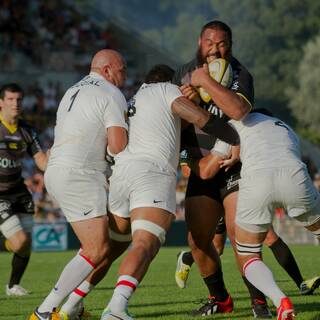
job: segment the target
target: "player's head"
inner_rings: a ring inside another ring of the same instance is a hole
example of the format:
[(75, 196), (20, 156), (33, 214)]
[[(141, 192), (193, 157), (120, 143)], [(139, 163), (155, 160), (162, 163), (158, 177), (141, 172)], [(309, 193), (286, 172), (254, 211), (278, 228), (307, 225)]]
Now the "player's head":
[(121, 54), (114, 50), (108, 49), (104, 49), (97, 52), (94, 56), (91, 63), (91, 71), (99, 73), (99, 74), (119, 88), (123, 86), (125, 82), (127, 73), (127, 68), (126, 63), (124, 59)]
[(14, 118), (18, 116), (21, 112), (21, 107), (23, 96), (23, 91), (21, 87), (17, 84), (15, 83), (10, 83), (8, 84), (4, 84), (0, 89), (0, 111), (2, 115), (10, 118)]
[(228, 25), (223, 22), (217, 20), (213, 20), (204, 25), (201, 30), (200, 36), (198, 41), (199, 49), (198, 47), (197, 57), (201, 63), (207, 62), (211, 60), (219, 58), (223, 58), (227, 60), (231, 58), (232, 40), (232, 33), (231, 29)]
[(171, 81), (174, 74), (174, 70), (167, 65), (163, 64), (157, 64), (152, 67), (147, 74), (144, 82), (146, 83), (150, 83), (167, 82)]

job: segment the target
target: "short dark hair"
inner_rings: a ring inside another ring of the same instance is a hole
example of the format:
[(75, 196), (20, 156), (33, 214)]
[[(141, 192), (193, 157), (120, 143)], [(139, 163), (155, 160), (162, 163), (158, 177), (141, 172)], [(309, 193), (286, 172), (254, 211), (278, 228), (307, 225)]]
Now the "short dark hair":
[(155, 65), (150, 69), (145, 78), (145, 83), (151, 83), (166, 82), (171, 81), (174, 74), (174, 70), (170, 67), (168, 65), (162, 64), (158, 64), (156, 65)]
[(200, 36), (202, 36), (205, 30), (208, 29), (216, 29), (221, 30), (226, 32), (230, 41), (231, 44), (232, 42), (232, 31), (230, 27), (225, 23), (221, 21), (217, 20), (214, 20), (207, 23), (202, 27), (201, 31)]
[(23, 90), (18, 84), (14, 83), (8, 83), (10, 84), (5, 84), (1, 86), (0, 91), (0, 99), (4, 99), (6, 90), (7, 91), (12, 92), (17, 92), (22, 94), (23, 96)]

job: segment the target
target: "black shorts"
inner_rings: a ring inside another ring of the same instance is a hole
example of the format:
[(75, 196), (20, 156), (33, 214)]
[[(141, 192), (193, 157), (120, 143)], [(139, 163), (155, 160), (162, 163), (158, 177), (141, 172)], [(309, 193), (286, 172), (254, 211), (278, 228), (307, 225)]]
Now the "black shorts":
[(224, 234), (226, 231), (226, 226), (224, 217), (221, 217), (218, 222), (216, 228), (216, 232), (214, 233), (219, 234)]
[(239, 190), (238, 182), (240, 178), (241, 163), (239, 162), (226, 172), (223, 169), (219, 171), (217, 175), (211, 179), (205, 180), (202, 179), (192, 172), (191, 173), (188, 182), (186, 193), (186, 198), (191, 197), (204, 195), (209, 197), (217, 201), (222, 204), (224, 198), (228, 195), (234, 192)]
[(34, 214), (34, 206), (31, 194), (23, 183), (7, 191), (0, 191), (0, 225), (6, 221), (10, 216), (17, 214)]

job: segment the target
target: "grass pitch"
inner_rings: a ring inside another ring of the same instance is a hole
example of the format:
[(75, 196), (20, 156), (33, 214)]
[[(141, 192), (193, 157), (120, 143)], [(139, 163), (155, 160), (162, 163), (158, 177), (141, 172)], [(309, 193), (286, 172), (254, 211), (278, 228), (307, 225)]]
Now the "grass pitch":
[[(187, 315), (193, 309), (200, 305), (196, 303), (207, 296), (207, 291), (198, 273), (196, 266), (193, 266), (186, 289), (180, 289), (176, 286), (174, 278), (176, 255), (182, 248), (162, 248), (151, 266), (147, 275), (131, 300), (129, 311), (138, 319), (144, 320), (159, 319), (194, 319)], [(7, 297), (3, 291), (10, 273), (11, 254), (0, 253), (0, 320), (26, 320), (35, 307), (39, 304), (52, 288), (65, 264), (74, 256), (75, 252), (69, 251), (60, 253), (33, 253), (30, 264), (23, 279), (21, 284), (33, 293), (29, 296), (20, 298)], [(276, 262), (269, 249), (264, 249), (264, 259), (271, 268), (279, 285), (292, 299), (298, 314), (296, 320), (320, 320), (320, 288), (311, 296), (301, 296), (294, 283)], [(243, 320), (252, 319), (250, 304), (247, 293), (236, 267), (234, 258), (230, 248), (227, 248), (222, 258), (225, 282), (234, 300), (235, 308), (233, 314), (211, 316), (207, 319), (238, 319)], [(118, 260), (113, 266), (108, 275), (86, 299), (86, 309), (92, 313), (91, 320), (99, 320), (102, 311), (111, 296), (117, 276)], [(291, 246), (304, 277), (308, 278), (320, 273), (320, 247), (310, 246)], [(272, 308), (274, 315), (276, 308)]]

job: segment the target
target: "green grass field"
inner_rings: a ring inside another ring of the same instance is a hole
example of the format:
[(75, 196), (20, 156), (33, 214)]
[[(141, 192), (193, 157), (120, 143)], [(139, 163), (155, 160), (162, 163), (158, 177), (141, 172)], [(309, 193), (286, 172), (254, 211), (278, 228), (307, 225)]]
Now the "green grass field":
[[(176, 254), (182, 248), (162, 248), (160, 252), (151, 266), (147, 275), (131, 300), (129, 311), (138, 319), (192, 319), (187, 313), (198, 306), (197, 301), (207, 296), (207, 292), (200, 278), (196, 267), (194, 266), (191, 272), (187, 288), (182, 290), (177, 287), (174, 280)], [(21, 284), (26, 288), (32, 291), (32, 295), (21, 298), (15, 298), (7, 297), (4, 293), (4, 287), (9, 276), (9, 267), (11, 260), (11, 255), (4, 253), (0, 254), (0, 320), (25, 320), (32, 311), (42, 300), (52, 287), (62, 269), (75, 252), (70, 251), (61, 253), (34, 253), (30, 264)], [(279, 285), (292, 299), (298, 314), (297, 319), (310, 320), (320, 320), (320, 289), (318, 289), (313, 296), (300, 296), (295, 285), (284, 271), (278, 266), (269, 249), (265, 249), (264, 254), (265, 260), (272, 269)], [(235, 309), (232, 314), (225, 315), (218, 315), (207, 318), (222, 319), (252, 319), (249, 298), (235, 265), (234, 259), (230, 248), (227, 248), (222, 258), (226, 285), (234, 299)], [(86, 307), (92, 314), (91, 319), (99, 320), (101, 313), (112, 293), (117, 276), (118, 260), (107, 276), (86, 299)], [(320, 273), (320, 247), (308, 246), (291, 246), (305, 277), (310, 277)]]

